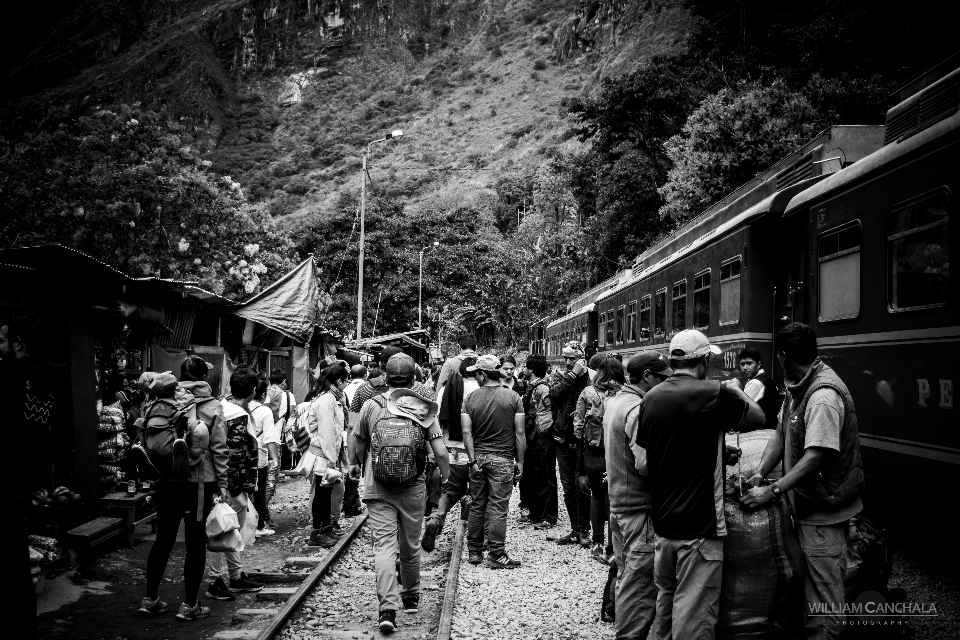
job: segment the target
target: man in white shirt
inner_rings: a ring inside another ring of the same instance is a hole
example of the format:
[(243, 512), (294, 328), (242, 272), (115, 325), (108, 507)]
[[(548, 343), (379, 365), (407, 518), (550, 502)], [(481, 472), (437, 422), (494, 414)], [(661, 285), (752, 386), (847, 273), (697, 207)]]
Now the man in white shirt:
[(274, 483), (269, 481), (269, 476), (278, 472), (280, 459), (281, 428), (274, 419), (272, 410), (260, 401), (266, 401), (267, 389), (266, 381), (260, 381), (255, 400), (250, 402), (248, 408), (254, 433), (258, 443), (257, 489), (254, 495), (254, 505), (259, 514), (256, 537), (275, 535), (275, 528), (269, 524), (269, 503), (272, 498)]
[(347, 401), (346, 404), (347, 408), (351, 406), (357, 389), (367, 380), (368, 372), (367, 368), (363, 365), (357, 365), (351, 366), (351, 380), (343, 391)]

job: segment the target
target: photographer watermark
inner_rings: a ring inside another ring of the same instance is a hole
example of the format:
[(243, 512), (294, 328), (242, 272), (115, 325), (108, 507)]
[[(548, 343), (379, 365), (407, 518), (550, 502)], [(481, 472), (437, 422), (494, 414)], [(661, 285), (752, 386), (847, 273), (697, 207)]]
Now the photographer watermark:
[(838, 623), (846, 626), (895, 625), (904, 625), (907, 618), (930, 617), (938, 617), (936, 603), (924, 603), (905, 601), (890, 601), (881, 593), (874, 591), (864, 591), (854, 601), (841, 604), (820, 602), (811, 602), (807, 603), (809, 617), (839, 618)]

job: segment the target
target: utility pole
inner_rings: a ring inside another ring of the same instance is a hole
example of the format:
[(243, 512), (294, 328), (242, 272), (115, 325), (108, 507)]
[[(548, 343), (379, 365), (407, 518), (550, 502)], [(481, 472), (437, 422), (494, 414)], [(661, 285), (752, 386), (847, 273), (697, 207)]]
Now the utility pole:
[(423, 272), (423, 264), (424, 252), (432, 248), (439, 246), (439, 241), (435, 241), (431, 246), (421, 248), (419, 255), (419, 283), (418, 306), (418, 329), (422, 329), (422, 294)]
[(367, 158), (372, 145), (378, 143), (401, 137), (404, 133), (400, 130), (394, 130), (381, 139), (375, 140), (367, 144), (362, 156), (361, 181), (360, 232), (359, 236), (358, 273), (358, 289), (357, 300), (358, 304), (356, 334), (355, 339), (358, 343), (362, 336), (363, 293), (364, 281), (364, 252), (365, 230), (365, 191)]

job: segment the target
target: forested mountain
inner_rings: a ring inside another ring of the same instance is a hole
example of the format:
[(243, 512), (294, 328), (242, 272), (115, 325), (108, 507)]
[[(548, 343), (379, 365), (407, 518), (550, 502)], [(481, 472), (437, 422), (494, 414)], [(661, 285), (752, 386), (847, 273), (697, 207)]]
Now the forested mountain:
[(609, 276), (646, 246), (830, 124), (881, 122), (895, 84), (949, 53), (950, 4), (941, 0), (917, 0), (900, 4), (896, 14), (868, 0), (818, 1), (788, 5), (743, 0), (719, 3), (706, 0), (359, 0), (62, 0), (21, 10), (19, 33), (0, 50), (0, 247), (58, 241), (80, 248), (131, 272), (192, 279), (241, 299), (260, 289), (308, 252), (317, 255), (330, 305), (324, 322), (349, 334), (355, 306), (361, 156), (369, 143), (398, 128), (404, 137), (371, 146), (368, 166), (366, 332), (408, 329), (416, 323), (419, 251), (439, 240), (440, 246), (424, 254), (424, 296), (431, 325), (449, 336), (466, 329), (503, 346), (522, 344), (530, 319), (555, 312), (571, 294)]

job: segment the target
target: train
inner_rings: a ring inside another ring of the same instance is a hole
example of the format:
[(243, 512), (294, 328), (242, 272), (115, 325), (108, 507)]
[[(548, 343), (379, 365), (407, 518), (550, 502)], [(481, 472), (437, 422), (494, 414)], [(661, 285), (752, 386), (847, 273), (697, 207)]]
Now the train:
[(911, 468), (957, 476), (960, 471), (960, 431), (955, 411), (953, 365), (960, 361), (960, 317), (957, 278), (950, 275), (951, 254), (957, 254), (960, 243), (956, 224), (949, 223), (957, 204), (952, 192), (960, 185), (960, 53), (908, 80), (892, 98), (898, 102), (887, 111), (884, 126), (833, 126), (642, 253), (629, 268), (570, 301), (561, 317), (544, 318), (530, 327), (530, 353), (543, 353), (552, 364), (560, 365), (563, 344), (572, 340), (625, 356), (645, 349), (667, 353), (670, 338), (681, 329), (697, 328), (723, 350), (711, 363), (712, 378), (739, 378), (738, 352), (749, 345), (761, 351), (764, 367), (783, 388), (782, 372), (773, 353), (773, 335), (784, 324), (799, 320), (815, 328), (821, 356), (847, 383), (857, 404), (863, 457), (901, 470)]

